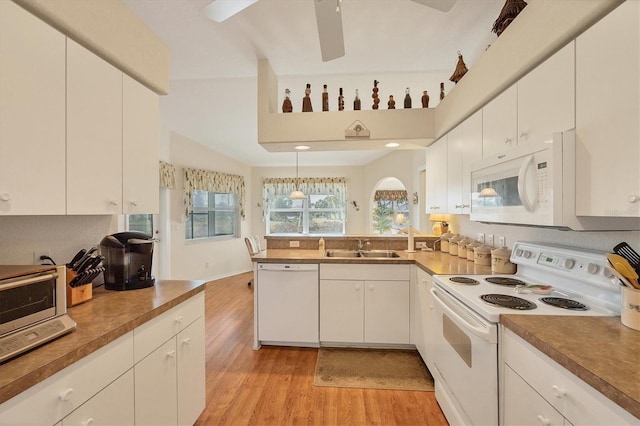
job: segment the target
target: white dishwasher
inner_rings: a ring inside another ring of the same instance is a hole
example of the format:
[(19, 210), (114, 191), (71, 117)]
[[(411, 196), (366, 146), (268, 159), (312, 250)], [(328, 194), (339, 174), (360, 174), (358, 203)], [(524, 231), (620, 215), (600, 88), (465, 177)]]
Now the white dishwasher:
[(288, 346), (304, 346), (319, 347), (319, 269), (318, 264), (291, 264), (257, 263), (257, 279), (256, 328), (259, 344), (270, 344)]

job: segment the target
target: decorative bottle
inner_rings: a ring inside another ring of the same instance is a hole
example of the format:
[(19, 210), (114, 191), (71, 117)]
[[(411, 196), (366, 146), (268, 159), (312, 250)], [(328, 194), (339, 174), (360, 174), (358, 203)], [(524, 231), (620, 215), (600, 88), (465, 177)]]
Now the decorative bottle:
[(443, 100), (445, 96), (444, 89), (444, 84), (442, 81), (440, 84), (440, 100)]
[(393, 95), (389, 95), (388, 105), (388, 109), (395, 109), (395, 101)]
[(312, 112), (313, 110), (311, 101), (310, 96), (311, 91), (310, 86), (310, 84), (306, 84), (305, 95), (303, 99), (302, 108), (302, 112)]
[(404, 101), (404, 107), (405, 109), (410, 108), (408, 109), (412, 108), (412, 101), (410, 95), (410, 90), (407, 86)]
[(287, 87), (287, 89), (285, 89), (285, 98), (282, 105), (282, 112), (285, 113), (291, 113), (292, 111), (292, 103), (290, 99), (290, 91)]
[(338, 107), (338, 111), (343, 111), (344, 109), (344, 103), (343, 88), (339, 88)]
[(380, 100), (378, 95), (379, 89), (377, 86), (379, 82), (380, 81), (374, 80), (374, 86), (372, 90), (372, 94), (373, 102), (372, 109), (376, 111), (379, 107)]
[(322, 111), (329, 111), (329, 102), (327, 89), (327, 85), (325, 84), (323, 85), (322, 102)]
[(354, 107), (354, 111), (357, 110), (361, 110), (361, 101), (359, 97), (359, 93), (358, 89), (355, 90)]
[(429, 104), (429, 96), (427, 90), (423, 91), (423, 95), (421, 99), (423, 108), (428, 108)]

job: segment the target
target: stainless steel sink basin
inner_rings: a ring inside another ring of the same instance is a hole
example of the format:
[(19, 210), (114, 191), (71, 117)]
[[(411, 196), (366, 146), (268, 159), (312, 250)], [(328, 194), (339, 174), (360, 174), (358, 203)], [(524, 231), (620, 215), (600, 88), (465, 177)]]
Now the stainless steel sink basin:
[(400, 256), (395, 252), (391, 250), (370, 250), (368, 251), (361, 251), (360, 253), (362, 257), (373, 258), (396, 258)]
[(358, 251), (354, 250), (326, 250), (325, 255), (325, 257), (330, 257), (349, 258), (353, 258), (360, 257), (360, 253)]
[(325, 257), (342, 258), (356, 258), (360, 257), (371, 258), (396, 258), (400, 256), (392, 250), (369, 250), (365, 251), (361, 250), (337, 250), (326, 250)]

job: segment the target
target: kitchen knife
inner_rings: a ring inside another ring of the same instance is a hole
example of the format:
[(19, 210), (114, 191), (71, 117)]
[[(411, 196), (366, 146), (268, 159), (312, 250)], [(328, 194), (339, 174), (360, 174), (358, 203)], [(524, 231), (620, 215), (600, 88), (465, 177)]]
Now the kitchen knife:
[(79, 263), (75, 270), (76, 274), (81, 274), (85, 272), (95, 260), (97, 256), (94, 255), (92, 256), (87, 257)]
[(79, 271), (78, 270), (79, 265), (83, 263), (91, 254), (97, 250), (97, 247), (94, 246), (87, 251), (85, 253), (81, 258), (72, 265), (71, 269), (75, 271)]
[(86, 252), (86, 249), (82, 248), (81, 250), (76, 253), (76, 254), (68, 264), (67, 262), (67, 267), (71, 268), (73, 264), (74, 264), (83, 257)]

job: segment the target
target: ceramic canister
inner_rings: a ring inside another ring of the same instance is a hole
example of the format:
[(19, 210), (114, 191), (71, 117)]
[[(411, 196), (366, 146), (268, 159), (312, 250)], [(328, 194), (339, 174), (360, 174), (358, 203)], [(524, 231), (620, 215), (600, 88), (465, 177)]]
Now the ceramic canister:
[(458, 245), (459, 241), (461, 241), (463, 237), (457, 234), (456, 235), (449, 239), (449, 254), (456, 256), (458, 255)]
[(491, 251), (491, 268), (494, 273), (512, 274), (516, 272), (516, 265), (510, 261), (511, 251), (505, 247), (498, 248)]
[(491, 266), (491, 247), (483, 245), (480, 245), (474, 249), (474, 264), (478, 266)]
[(458, 242), (458, 257), (460, 257), (464, 259), (466, 259), (467, 253), (467, 246), (472, 240), (466, 237), (463, 238), (463, 239)]
[(466, 259), (470, 261), (474, 261), (474, 252), (475, 248), (483, 244), (478, 241), (474, 240), (472, 240), (467, 246), (467, 252)]
[(441, 251), (444, 252), (448, 253), (449, 251), (449, 239), (454, 236), (454, 234), (449, 232), (445, 232), (447, 233), (442, 234), (440, 238), (441, 244)]
[(640, 331), (640, 290), (634, 289), (624, 286), (621, 289), (621, 320), (622, 324), (632, 329)]

